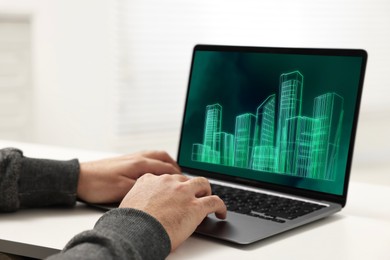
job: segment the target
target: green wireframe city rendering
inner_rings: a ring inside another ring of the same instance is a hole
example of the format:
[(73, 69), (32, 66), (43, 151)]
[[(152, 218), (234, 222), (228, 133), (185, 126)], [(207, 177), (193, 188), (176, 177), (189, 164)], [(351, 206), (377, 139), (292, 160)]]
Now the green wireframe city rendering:
[(231, 167), (243, 168), (261, 172), (266, 172), (313, 179), (332, 181), (336, 181), (337, 161), (339, 156), (341, 132), (344, 112), (344, 98), (336, 93), (328, 92), (314, 98), (312, 115), (302, 115), (303, 91), (304, 76), (298, 70), (280, 74), (279, 89), (278, 97), (276, 93), (270, 95), (259, 104), (256, 111), (244, 113), (236, 116), (234, 133), (224, 132), (222, 128), (223, 114), (223, 104), (215, 103), (206, 106), (205, 117), (202, 142), (192, 144), (191, 161), (215, 164)]

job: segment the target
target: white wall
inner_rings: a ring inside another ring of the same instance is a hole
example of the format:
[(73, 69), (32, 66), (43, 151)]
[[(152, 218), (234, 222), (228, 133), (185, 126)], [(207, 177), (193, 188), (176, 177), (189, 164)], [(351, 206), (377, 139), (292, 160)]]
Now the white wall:
[[(368, 64), (362, 104), (362, 115), (358, 134), (356, 154), (359, 160), (381, 158), (389, 151), (389, 140), (385, 137), (389, 130), (388, 124), (378, 124), (373, 122), (390, 121), (389, 87), (386, 82), (390, 61), (389, 49), (390, 41), (390, 2), (386, 0), (300, 1), (279, 0), (271, 1), (248, 0), (242, 1), (215, 1), (99, 0), (0, 0), (0, 13), (27, 13), (32, 15), (33, 58), (33, 108), (32, 142), (105, 150), (115, 149), (120, 142), (123, 149), (137, 142), (137, 149), (144, 142), (144, 138), (118, 138), (115, 133), (118, 123), (114, 113), (118, 109), (115, 98), (118, 70), (124, 68), (118, 63), (117, 43), (118, 37), (113, 18), (123, 14), (117, 8), (116, 2), (128, 3), (128, 12), (135, 19), (130, 19), (130, 28), (135, 31), (128, 38), (130, 57), (138, 57), (139, 61), (132, 61), (127, 69), (134, 80), (129, 84), (129, 88), (146, 87), (151, 89), (145, 93), (155, 93), (156, 86), (151, 78), (155, 77), (165, 84), (185, 87), (190, 59), (190, 47), (196, 43), (212, 43), (281, 46), (366, 48), (369, 54)], [(153, 72), (141, 75), (143, 65), (147, 69), (156, 58), (170, 57), (169, 52), (180, 51), (176, 56), (183, 59), (177, 62), (169, 60), (165, 63), (160, 61), (159, 66), (174, 65), (178, 67), (155, 74), (161, 69), (154, 63)], [(197, 38), (191, 35), (191, 29), (203, 29), (204, 33)], [(154, 57), (142, 56), (145, 48), (152, 48)], [(185, 91), (181, 90), (176, 97), (178, 104), (182, 104)], [(179, 40), (182, 47), (171, 50), (167, 47)], [(159, 136), (160, 141), (166, 141), (161, 147), (175, 140)], [(152, 141), (146, 140), (148, 148), (159, 145)], [(181, 111), (173, 113), (180, 122)], [(179, 26), (186, 21), (190, 22), (188, 27)], [(251, 30), (242, 25), (248, 24)], [(174, 73), (182, 75), (177, 77)]]
[[(238, 1), (234, 0), (164, 0), (118, 0), (125, 6), (120, 9), (125, 22), (122, 33), (128, 35), (124, 40), (127, 50), (126, 57), (129, 64), (127, 71), (130, 84), (137, 94), (135, 98), (123, 96), (122, 102), (129, 106), (124, 118), (135, 119), (121, 122), (132, 122), (127, 128), (144, 130), (153, 128), (141, 121), (148, 117), (151, 125), (164, 119), (170, 120), (170, 127), (180, 120), (181, 110), (173, 102), (184, 98), (187, 81), (191, 48), (197, 43), (268, 46), (317, 47), (340, 48), (365, 48), (368, 52), (368, 60), (355, 153), (356, 162), (376, 163), (386, 161), (386, 157), (390, 152), (390, 139), (386, 137), (390, 128), (390, 104), (388, 100), (390, 93), (387, 77), (390, 70), (390, 1), (386, 0), (293, 0), (275, 0), (271, 1), (247, 0)], [(146, 113), (132, 113), (137, 106)], [(160, 101), (161, 96), (170, 103)], [(159, 113), (148, 113), (150, 108), (152, 112), (158, 110)], [(155, 132), (159, 131), (161, 127), (155, 127)], [(159, 93), (153, 96), (149, 93)], [(162, 110), (169, 109), (169, 113)], [(130, 140), (122, 144), (129, 144)]]
[(33, 142), (97, 149), (109, 149), (109, 132), (110, 121), (108, 115), (111, 108), (108, 100), (110, 88), (110, 74), (111, 66), (110, 53), (109, 14), (110, 8), (108, 0), (95, 1), (91, 0), (54, 0), (24, 0), (0, 1), (0, 13), (17, 14), (29, 14), (32, 18), (32, 35), (33, 55), (32, 59), (33, 77), (33, 124), (31, 129)]

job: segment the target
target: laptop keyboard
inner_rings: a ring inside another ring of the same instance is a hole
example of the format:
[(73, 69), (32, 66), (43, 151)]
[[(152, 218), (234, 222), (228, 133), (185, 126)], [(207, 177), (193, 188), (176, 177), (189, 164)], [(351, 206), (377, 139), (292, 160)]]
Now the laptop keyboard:
[(223, 186), (215, 184), (211, 184), (213, 194), (218, 195), (225, 203), (229, 211), (231, 211), (264, 219), (273, 221), (278, 223), (282, 223), (296, 218), (320, 209), (326, 206), (313, 203), (291, 199), (278, 196), (255, 192), (231, 187)]

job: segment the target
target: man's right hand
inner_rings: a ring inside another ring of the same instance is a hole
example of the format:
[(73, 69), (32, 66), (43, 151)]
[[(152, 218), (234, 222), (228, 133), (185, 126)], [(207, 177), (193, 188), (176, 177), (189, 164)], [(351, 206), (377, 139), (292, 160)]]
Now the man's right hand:
[(192, 234), (196, 228), (208, 214), (215, 213), (218, 218), (225, 219), (227, 212), (224, 202), (217, 195), (211, 195), (211, 188), (207, 179), (202, 177), (190, 178), (183, 175), (164, 175), (158, 176), (151, 174), (146, 174), (139, 178), (133, 187), (127, 194), (119, 206), (122, 208), (133, 208), (141, 210), (155, 217), (163, 226), (169, 235), (171, 242), (172, 250), (174, 250)]

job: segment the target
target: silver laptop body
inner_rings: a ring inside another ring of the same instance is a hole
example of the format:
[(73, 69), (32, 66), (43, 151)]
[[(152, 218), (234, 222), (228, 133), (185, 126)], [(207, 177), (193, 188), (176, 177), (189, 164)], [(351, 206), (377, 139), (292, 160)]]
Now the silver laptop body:
[[(210, 214), (197, 229), (195, 233), (239, 244), (249, 244), (331, 215), (341, 210), (346, 203), (350, 170), (367, 57), (365, 50), (346, 49), (282, 48), (205, 45), (194, 46), (177, 160), (184, 173), (193, 176), (205, 176), (211, 183), (254, 192), (239, 201), (251, 200), (251, 207), (241, 211), (229, 204), (227, 220), (220, 220)], [(309, 213), (290, 218), (283, 212), (272, 210), (265, 213), (260, 210), (263, 203), (253, 203), (256, 193), (264, 193), (287, 199), (292, 199), (320, 206)], [(227, 198), (234, 200), (240, 195), (223, 187)]]

